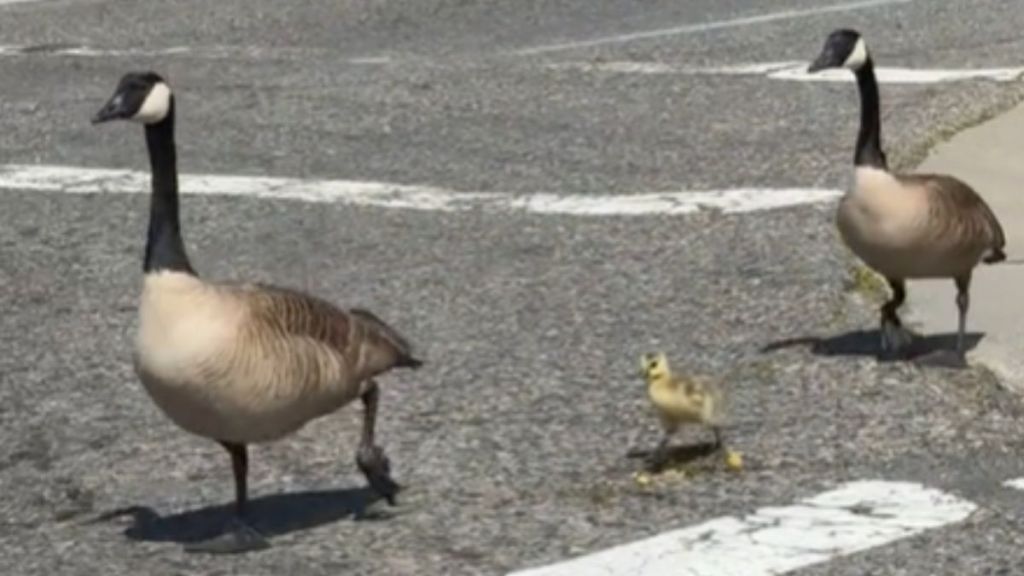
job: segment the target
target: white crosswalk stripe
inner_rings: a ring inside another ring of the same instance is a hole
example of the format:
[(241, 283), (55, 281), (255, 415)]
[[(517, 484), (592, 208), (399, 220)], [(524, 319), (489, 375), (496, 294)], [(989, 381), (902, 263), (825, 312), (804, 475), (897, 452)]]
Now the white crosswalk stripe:
[[(842, 69), (831, 69), (811, 74), (807, 72), (808, 61), (787, 61), (700, 67), (676, 65), (657, 62), (617, 61), (600, 62), (560, 62), (548, 64), (547, 69), (564, 69), (615, 74), (634, 74), (700, 76), (762, 76), (768, 79), (807, 82), (855, 82), (855, 76)], [(930, 84), (976, 80), (999, 82), (1014, 82), (1019, 80), (1024, 73), (1024, 67), (972, 68), (951, 69), (943, 68), (916, 68), (881, 66), (876, 68), (877, 81), (882, 84)]]
[[(701, 191), (649, 192), (621, 195), (535, 193), (531, 194), (456, 191), (437, 187), (380, 182), (221, 175), (181, 175), (180, 184), (182, 193), (279, 199), (318, 203), (338, 203), (373, 207), (450, 212), (469, 211), (502, 212), (579, 216), (630, 216), (688, 214), (703, 210), (719, 210), (726, 213), (751, 212), (832, 201), (842, 195), (840, 190), (813, 188), (742, 188)], [(0, 189), (78, 194), (121, 193), (144, 193), (149, 191), (149, 172), (112, 169), (38, 165), (0, 165)]]
[(870, 480), (849, 483), (786, 507), (766, 507), (744, 517), (724, 517), (552, 565), (515, 572), (508, 576), (563, 576), (586, 575), (617, 576), (666, 576), (684, 574), (695, 576), (767, 576), (781, 574), (887, 544), (966, 519), (977, 507), (974, 503), (944, 492), (915, 483)]

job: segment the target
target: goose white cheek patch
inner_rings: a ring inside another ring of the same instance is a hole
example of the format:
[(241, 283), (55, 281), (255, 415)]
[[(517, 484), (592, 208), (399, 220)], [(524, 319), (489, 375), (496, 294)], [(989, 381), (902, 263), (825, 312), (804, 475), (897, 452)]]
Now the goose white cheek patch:
[(866, 45), (863, 38), (858, 38), (855, 46), (846, 60), (843, 65), (844, 67), (855, 71), (861, 68), (866, 63), (868, 56)]
[(159, 82), (152, 87), (142, 105), (136, 113), (131, 119), (138, 122), (149, 124), (160, 122), (167, 116), (170, 106), (170, 101), (171, 93), (169, 87), (165, 83)]

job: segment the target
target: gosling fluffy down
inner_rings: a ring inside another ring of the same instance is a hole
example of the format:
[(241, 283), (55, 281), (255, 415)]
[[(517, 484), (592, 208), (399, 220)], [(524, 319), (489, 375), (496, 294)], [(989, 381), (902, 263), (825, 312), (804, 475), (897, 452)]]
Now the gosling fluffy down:
[(710, 377), (699, 375), (679, 375), (673, 374), (665, 353), (648, 353), (641, 356), (641, 371), (647, 383), (647, 393), (663, 430), (663, 436), (652, 456), (652, 463), (659, 464), (664, 463), (668, 444), (672, 436), (685, 424), (701, 424), (711, 428), (715, 436), (715, 447), (722, 447), (721, 427), (725, 424), (725, 400), (720, 383)]

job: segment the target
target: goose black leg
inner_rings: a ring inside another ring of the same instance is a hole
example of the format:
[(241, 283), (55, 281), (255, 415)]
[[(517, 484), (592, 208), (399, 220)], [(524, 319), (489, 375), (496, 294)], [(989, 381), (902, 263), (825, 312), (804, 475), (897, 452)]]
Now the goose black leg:
[(244, 521), (247, 510), (247, 477), (248, 461), (246, 444), (241, 444), (221, 441), (219, 442), (231, 456), (236, 492), (235, 512), (226, 529), (223, 533), (209, 540), (187, 545), (184, 548), (187, 553), (234, 554), (265, 549), (270, 546), (266, 539)]
[(392, 506), (396, 505), (395, 497), (401, 488), (392, 478), (390, 472), (390, 463), (382, 448), (376, 446), (374, 442), (375, 424), (379, 398), (379, 390), (375, 381), (370, 379), (368, 388), (363, 394), (361, 398), (364, 408), (363, 429), (356, 459), (357, 465), (366, 478), (371, 489), (385, 499)]
[(966, 318), (969, 306), (969, 287), (972, 274), (968, 273), (954, 278), (957, 290), (956, 301), (958, 312), (958, 330), (954, 350), (942, 349), (934, 351), (922, 357), (918, 362), (925, 365), (959, 369), (967, 367), (965, 338), (966, 326)]
[(969, 306), (969, 289), (971, 277), (969, 273), (968, 275), (956, 278), (955, 282), (957, 290), (956, 302), (958, 310), (958, 331), (956, 343), (956, 352), (962, 357), (966, 354), (965, 345), (966, 319)]
[(892, 298), (881, 307), (880, 338), (880, 360), (891, 360), (899, 356), (901, 352), (912, 342), (913, 337), (911, 333), (903, 327), (897, 312), (898, 308), (904, 303), (906, 297), (905, 284), (903, 279), (886, 278), (892, 290)]

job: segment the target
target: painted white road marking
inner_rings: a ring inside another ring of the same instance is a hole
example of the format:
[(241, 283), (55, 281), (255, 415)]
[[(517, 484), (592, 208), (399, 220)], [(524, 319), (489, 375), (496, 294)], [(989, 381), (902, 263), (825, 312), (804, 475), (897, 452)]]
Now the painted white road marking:
[(1005, 481), (1003, 484), (1005, 487), (1018, 490), (1024, 490), (1024, 477)]
[[(519, 194), (491, 192), (463, 192), (434, 187), (377, 182), (220, 175), (181, 175), (180, 190), (186, 194), (239, 196), (405, 209), (453, 212), (462, 211), (511, 212), (515, 211), (542, 214), (584, 216), (627, 216), (689, 214), (703, 209), (718, 210), (728, 213), (741, 213), (832, 201), (841, 196), (840, 190), (809, 188), (744, 188), (708, 191), (639, 193), (630, 195), (560, 195), (552, 193)], [(99, 193), (144, 193), (150, 190), (150, 173), (141, 171), (44, 165), (0, 165), (0, 189), (78, 194)]]
[[(1019, 80), (1024, 71), (1024, 67), (986, 68), (982, 69), (917, 69), (893, 67), (876, 67), (876, 75), (879, 82), (893, 84), (907, 83), (912, 84), (922, 84), (981, 79), (999, 82), (1013, 82)], [(768, 73), (767, 77), (775, 79), (811, 82), (854, 82), (856, 77), (847, 70), (831, 69), (812, 74), (807, 73), (807, 63), (800, 63), (794, 66), (781, 68)]]
[[(178, 46), (160, 49), (108, 49), (98, 48), (82, 45), (64, 45), (60, 44), (50, 45), (42, 45), (0, 45), (0, 56), (20, 56), (44, 54), (51, 55), (86, 57), (152, 57), (194, 53), (198, 50), (183, 46)], [(228, 56), (231, 51), (244, 51), (244, 48), (210, 47), (197, 51), (212, 57)]]
[[(306, 60), (314, 53), (336, 56), (325, 51), (312, 48), (296, 48), (278, 47), (270, 48), (255, 46), (176, 46), (154, 49), (128, 48), (121, 49), (107, 48), (100, 48), (84, 45), (47, 45), (0, 45), (0, 57), (20, 57), (41, 55), (89, 58), (106, 58), (117, 57), (150, 58), (170, 56), (185, 56), (208, 59), (249, 58), (253, 59)], [(348, 58), (343, 61), (357, 65), (384, 65), (393, 62), (389, 56), (367, 56)]]
[[(855, 82), (855, 76), (848, 71), (840, 69), (828, 70), (813, 74), (806, 73), (808, 62), (791, 61), (721, 66), (696, 67), (678, 66), (655, 62), (611, 61), (607, 62), (587, 62), (551, 63), (547, 67), (553, 69), (567, 69), (618, 74), (687, 75), (741, 75), (764, 76), (770, 79), (807, 82)], [(895, 67), (876, 67), (875, 71), (879, 82), (885, 84), (929, 84), (970, 80), (986, 80), (998, 82), (1017, 82), (1024, 73), (1024, 67), (983, 68), (975, 69), (918, 69)]]
[(508, 576), (569, 576), (580, 575), (623, 576), (673, 576), (681, 574), (696, 576), (765, 576), (782, 574), (883, 545), (964, 520), (978, 508), (975, 504), (946, 493), (914, 483), (859, 480), (786, 507), (766, 507), (742, 518), (724, 517), (691, 527), (666, 533), (557, 564), (514, 572)]
[(576, 41), (570, 41), (520, 49), (510, 53), (516, 55), (531, 55), (613, 44), (670, 36), (690, 34), (730, 28), (750, 26), (778, 21), (795, 19), (837, 12), (844, 12), (912, 2), (914, 0), (862, 0), (855, 2), (801, 9), (795, 9), (719, 21), (700, 23), (608, 36)]

